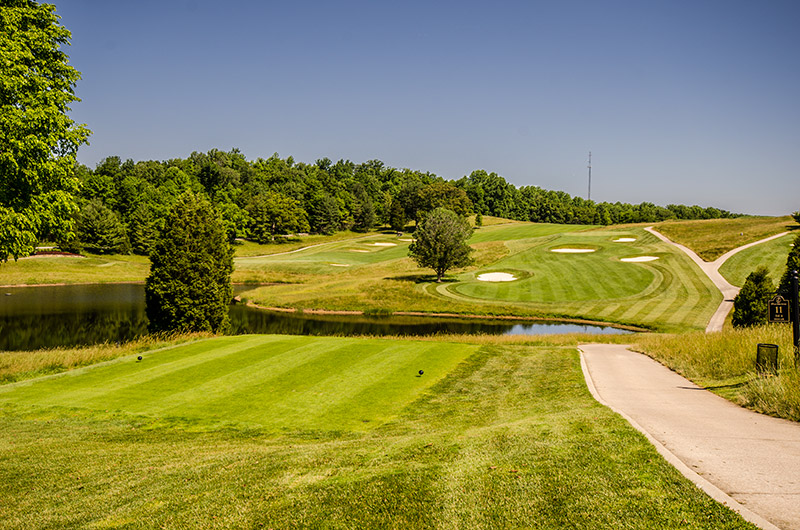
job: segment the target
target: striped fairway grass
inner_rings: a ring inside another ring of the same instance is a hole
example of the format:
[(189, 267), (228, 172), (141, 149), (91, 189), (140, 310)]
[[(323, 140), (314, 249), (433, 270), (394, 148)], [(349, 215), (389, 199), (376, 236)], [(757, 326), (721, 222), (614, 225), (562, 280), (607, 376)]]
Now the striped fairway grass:
[(0, 387), (0, 401), (24, 405), (72, 407), (179, 419), (191, 422), (241, 424), (275, 429), (284, 428), (315, 430), (363, 429), (389, 419), (476, 350), (476, 346), (374, 339), (368, 340), (271, 335), (226, 337), (203, 341), (149, 354), (140, 362), (133, 356), (57, 376)]
[(767, 267), (771, 277), (776, 284), (781, 278), (786, 267), (786, 260), (792, 245), (799, 234), (794, 232), (773, 240), (751, 247), (731, 256), (720, 268), (720, 272), (731, 284), (741, 287), (744, 283), (746, 277), (758, 267), (762, 265)]
[(661, 458), (649, 442), (616, 414), (593, 400), (585, 385), (575, 346), (548, 346), (320, 338), (250, 336), (219, 338), (145, 354), (141, 364), (132, 356), (57, 376), (0, 386), (0, 529), (35, 528), (129, 528), (133, 529), (302, 528), (494, 529), (509, 528), (754, 529), (725, 506), (714, 502)]
[[(554, 235), (536, 240), (521, 240), (508, 243), (511, 255), (488, 267), (459, 275), (459, 282), (436, 287), (437, 294), (475, 303), (533, 309), (553, 314), (612, 322), (627, 323), (660, 329), (703, 329), (721, 300), (720, 293), (696, 265), (681, 252), (638, 227), (608, 228)], [(493, 271), (511, 272), (522, 279), (514, 282), (493, 283), (477, 281), (477, 275)], [(595, 252), (583, 254), (563, 254), (551, 252), (557, 248), (594, 248)], [(659, 260), (637, 263), (624, 263), (620, 259), (637, 256), (654, 256)], [(620, 238), (636, 239), (628, 242), (614, 242)]]

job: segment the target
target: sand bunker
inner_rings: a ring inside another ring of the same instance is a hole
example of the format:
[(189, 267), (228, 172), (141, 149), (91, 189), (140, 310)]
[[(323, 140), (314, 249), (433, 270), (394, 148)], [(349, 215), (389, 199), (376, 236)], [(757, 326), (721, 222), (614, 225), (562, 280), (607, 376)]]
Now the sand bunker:
[(551, 252), (558, 253), (592, 253), (596, 251), (595, 249), (581, 248), (583, 249), (571, 248), (559, 248), (555, 249), (551, 249)]
[(496, 272), (494, 273), (486, 273), (478, 275), (477, 278), (479, 281), (494, 282), (504, 282), (513, 281), (517, 279), (516, 277), (508, 273)]
[(636, 256), (638, 257), (622, 258), (621, 257), (620, 261), (625, 262), (646, 262), (653, 261), (659, 259), (658, 257), (650, 256)]
[(407, 242), (414, 242), (415, 240), (416, 239), (408, 238), (402, 238), (398, 240), (400, 241)]
[(396, 243), (384, 242), (376, 242), (371, 244), (373, 245), (371, 246), (386, 247), (397, 246), (397, 244)]
[(328, 265), (332, 266), (337, 267), (350, 267), (350, 265), (348, 264), (331, 263)]
[(632, 242), (636, 241), (636, 238), (624, 237), (614, 240), (613, 242)]
[(369, 253), (370, 252), (369, 250), (357, 249), (350, 249), (351, 252), (365, 253)]

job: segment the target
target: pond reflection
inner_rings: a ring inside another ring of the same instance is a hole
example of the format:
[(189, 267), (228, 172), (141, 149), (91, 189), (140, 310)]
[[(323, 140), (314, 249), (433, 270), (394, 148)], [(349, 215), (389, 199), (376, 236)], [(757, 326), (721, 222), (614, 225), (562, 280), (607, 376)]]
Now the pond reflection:
[[(147, 322), (144, 307), (144, 286), (140, 284), (111, 284), (107, 285), (80, 285), (6, 288), (0, 289), (0, 350), (22, 350), (127, 341), (147, 333)], [(590, 333), (626, 333), (616, 328), (554, 322), (512, 323), (507, 321), (449, 318), (407, 317), (330, 316), (268, 312), (240, 305), (231, 306), (230, 314), (233, 334), (253, 333), (311, 335), (424, 335), (438, 333), (463, 334), (544, 334), (577, 332)], [(249, 287), (236, 286), (235, 295), (246, 291)]]

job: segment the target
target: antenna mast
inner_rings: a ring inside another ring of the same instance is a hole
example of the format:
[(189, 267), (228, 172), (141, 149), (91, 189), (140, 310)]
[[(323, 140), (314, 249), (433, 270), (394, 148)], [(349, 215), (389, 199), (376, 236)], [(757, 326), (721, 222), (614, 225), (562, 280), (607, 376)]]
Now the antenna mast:
[(587, 200), (591, 200), (591, 175), (592, 169), (591, 160), (592, 156), (591, 151), (589, 151), (588, 164), (588, 191)]

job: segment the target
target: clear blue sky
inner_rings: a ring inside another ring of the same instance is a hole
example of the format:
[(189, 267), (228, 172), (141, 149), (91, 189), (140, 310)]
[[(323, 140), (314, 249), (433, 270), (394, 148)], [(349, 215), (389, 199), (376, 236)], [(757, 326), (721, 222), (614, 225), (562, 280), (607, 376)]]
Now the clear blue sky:
[(797, 0), (563, 0), (504, 2), (326, 1), (56, 0), (57, 11), (72, 34), (71, 63), (83, 74), (72, 116), (95, 132), (78, 159), (91, 168), (109, 154), (141, 161), (186, 157), (193, 151), (239, 148), (249, 160), (277, 154), (310, 163), (319, 158), (384, 161), (389, 166), (430, 171), (453, 180), (480, 168), (496, 172), (518, 186), (531, 185), (587, 196), (587, 152), (593, 152), (592, 200), (696, 204), (755, 214), (784, 214), (800, 209), (800, 6)]

